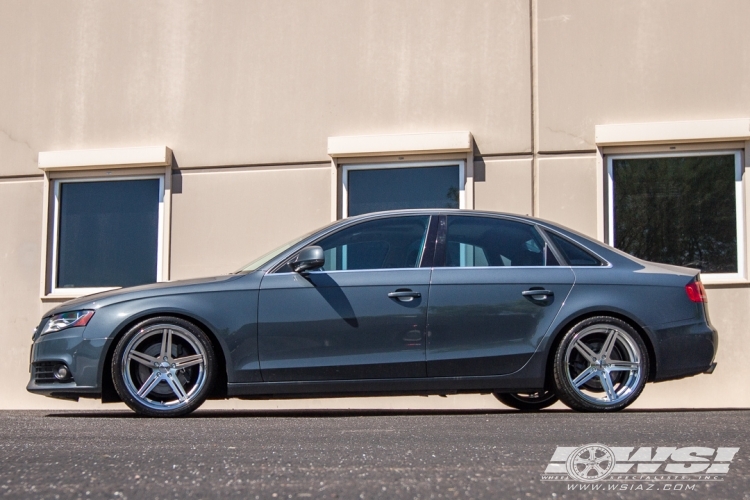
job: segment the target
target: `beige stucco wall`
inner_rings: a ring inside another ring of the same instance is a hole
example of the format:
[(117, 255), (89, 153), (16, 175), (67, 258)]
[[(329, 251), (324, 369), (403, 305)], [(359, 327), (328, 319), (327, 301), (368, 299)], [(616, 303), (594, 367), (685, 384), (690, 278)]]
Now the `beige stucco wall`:
[(507, 159), (485, 158), (474, 161), (474, 209), (532, 215), (532, 158)]
[(596, 158), (593, 154), (586, 156), (573, 156), (543, 157), (538, 160), (539, 206), (539, 217), (573, 228), (593, 238), (597, 238), (597, 212), (603, 210), (597, 197), (597, 171)]
[(331, 165), (298, 165), (292, 168), (261, 168), (195, 171), (183, 171), (180, 176), (173, 176), (171, 278), (176, 279), (229, 273), (235, 271), (252, 260), (296, 237), (331, 221)]
[(9, 160), (1, 168), (2, 174), (37, 174), (36, 152), (49, 150), (167, 144), (177, 153), (180, 167), (325, 161), (327, 136), (363, 134), (471, 130), (483, 154), (530, 151), (529, 7), (526, 2), (480, 2), (376, 0), (331, 0), (323, 2), (232, 1), (216, 2), (149, 1), (111, 2), (98, 0), (74, 2), (10, 0), (0, 3), (0, 95), (4, 95), (0, 120), (0, 157)]
[(594, 126), (598, 124), (733, 118), (743, 118), (750, 115), (750, 53), (747, 49), (747, 20), (750, 16), (750, 3), (742, 0), (684, 0), (609, 2), (563, 0), (538, 2), (538, 62), (539, 151), (594, 150)]

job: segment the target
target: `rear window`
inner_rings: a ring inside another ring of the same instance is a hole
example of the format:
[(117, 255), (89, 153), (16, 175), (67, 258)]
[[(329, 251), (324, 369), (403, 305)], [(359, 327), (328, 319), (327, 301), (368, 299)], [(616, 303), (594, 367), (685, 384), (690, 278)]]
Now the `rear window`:
[(547, 232), (547, 234), (550, 238), (555, 246), (565, 259), (570, 266), (601, 266), (605, 264), (602, 261), (576, 244), (552, 232)]

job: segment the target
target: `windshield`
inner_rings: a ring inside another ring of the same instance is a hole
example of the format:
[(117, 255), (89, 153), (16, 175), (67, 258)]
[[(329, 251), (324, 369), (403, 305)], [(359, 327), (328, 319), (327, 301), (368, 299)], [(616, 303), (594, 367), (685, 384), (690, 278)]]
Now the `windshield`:
[(252, 261), (235, 272), (234, 274), (247, 273), (257, 270), (264, 264), (272, 260), (285, 251), (322, 229), (322, 227), (309, 232), (286, 243), (263, 255)]

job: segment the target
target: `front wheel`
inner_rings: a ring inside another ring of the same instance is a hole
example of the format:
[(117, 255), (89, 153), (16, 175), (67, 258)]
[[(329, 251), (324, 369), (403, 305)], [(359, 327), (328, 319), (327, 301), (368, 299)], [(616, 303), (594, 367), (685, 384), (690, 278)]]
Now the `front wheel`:
[(182, 319), (170, 317), (157, 317), (142, 322), (130, 329), (118, 343), (113, 355), (112, 372), (115, 389), (123, 401), (132, 409), (142, 415), (154, 417), (168, 417), (183, 416), (197, 409), (205, 400), (211, 390), (215, 373), (215, 358), (211, 343), (206, 334), (194, 325)]
[(533, 393), (494, 393), (494, 396), (501, 402), (507, 406), (523, 411), (539, 411), (552, 405), (559, 400), (554, 391), (548, 390), (541, 390)]
[(565, 333), (555, 353), (553, 371), (557, 395), (563, 403), (575, 410), (604, 412), (621, 410), (631, 404), (642, 392), (649, 374), (649, 359), (646, 347), (640, 336), (628, 323), (613, 317), (602, 316), (590, 318), (579, 323)]

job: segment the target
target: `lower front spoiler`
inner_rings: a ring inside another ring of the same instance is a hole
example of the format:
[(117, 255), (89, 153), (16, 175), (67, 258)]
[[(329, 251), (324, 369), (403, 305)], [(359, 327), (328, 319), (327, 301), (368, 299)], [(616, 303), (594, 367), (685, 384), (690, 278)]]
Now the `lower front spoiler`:
[(59, 399), (78, 401), (81, 398), (101, 399), (101, 389), (97, 387), (80, 386), (73, 382), (68, 383), (36, 384), (33, 380), (27, 385), (26, 389), (31, 393)]

